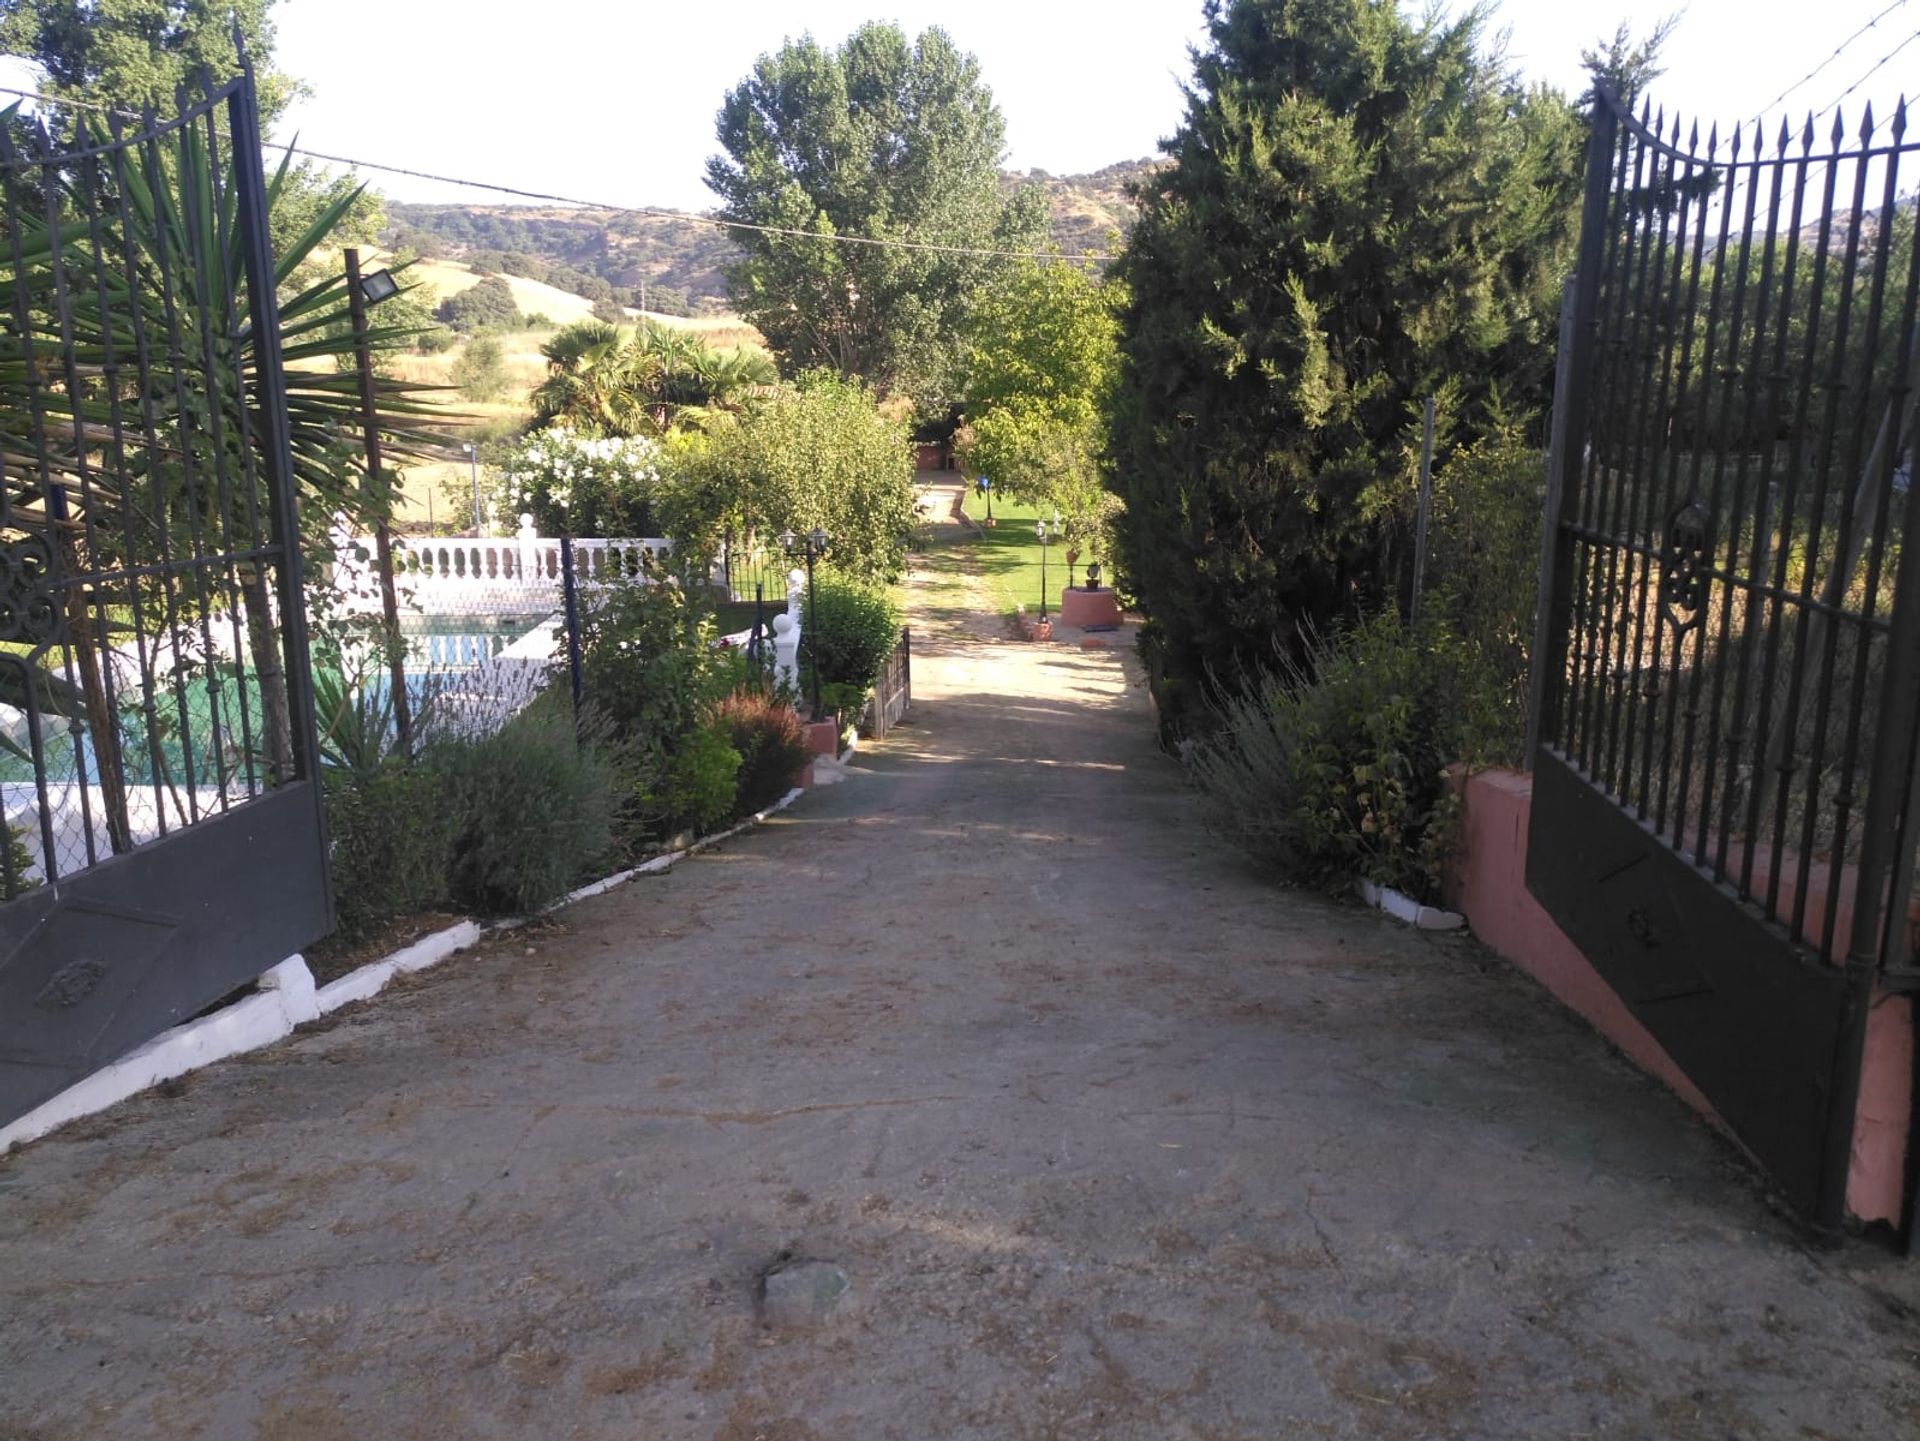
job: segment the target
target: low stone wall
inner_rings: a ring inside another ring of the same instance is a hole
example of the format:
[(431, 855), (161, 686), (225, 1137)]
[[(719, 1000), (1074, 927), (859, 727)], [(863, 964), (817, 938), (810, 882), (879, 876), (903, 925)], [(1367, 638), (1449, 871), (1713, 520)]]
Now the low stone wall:
[[(1463, 853), (1456, 865), (1450, 898), (1477, 938), (1532, 977), (1696, 1109), (1719, 1125), (1713, 1106), (1631, 1012), (1525, 887), (1525, 863), (1532, 796), (1531, 776), (1506, 770), (1485, 770), (1464, 779)], [(1869, 1021), (1848, 1186), (1848, 1210), (1860, 1220), (1899, 1224), (1905, 1177), (1905, 1156), (1912, 1102), (1913, 1019), (1910, 999), (1876, 993)]]

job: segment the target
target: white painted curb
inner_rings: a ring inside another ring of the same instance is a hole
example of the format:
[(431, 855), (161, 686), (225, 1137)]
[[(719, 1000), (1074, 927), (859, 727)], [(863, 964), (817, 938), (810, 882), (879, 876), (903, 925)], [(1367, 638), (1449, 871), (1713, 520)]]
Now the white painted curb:
[[(302, 956), (294, 955), (260, 975), (255, 993), (212, 1014), (176, 1026), (78, 1082), (0, 1130), (0, 1157), (11, 1148), (40, 1138), (74, 1120), (102, 1111), (144, 1090), (214, 1062), (278, 1042), (300, 1027), (351, 1003), (370, 999), (386, 988), (397, 975), (426, 969), (478, 943), (485, 935), (526, 925), (526, 917), (483, 924), (470, 918), (418, 940), (380, 960), (364, 965), (318, 989)], [(779, 800), (731, 828), (573, 891), (541, 912), (545, 915), (624, 884), (638, 876), (665, 872), (681, 860), (741, 834), (795, 803), (806, 791), (795, 787)]]
[(296, 955), (274, 966), (259, 978), (257, 992), (215, 1013), (171, 1028), (114, 1062), (87, 1077), (0, 1130), (0, 1155), (15, 1145), (34, 1140), (70, 1122), (105, 1109), (137, 1093), (215, 1061), (271, 1044), (321, 1015), (312, 977), (302, 957)]
[(1357, 884), (1358, 893), (1366, 904), (1419, 929), (1445, 931), (1458, 929), (1465, 925), (1465, 917), (1457, 912), (1422, 904), (1391, 887), (1382, 887), (1362, 879)]

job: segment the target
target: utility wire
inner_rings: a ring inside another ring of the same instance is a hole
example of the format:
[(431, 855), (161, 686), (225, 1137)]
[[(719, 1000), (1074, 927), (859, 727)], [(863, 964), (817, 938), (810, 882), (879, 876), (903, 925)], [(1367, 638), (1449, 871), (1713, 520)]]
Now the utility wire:
[(1920, 31), (1916, 31), (1884, 55), (1872, 66), (1837, 96), (1813, 115), (1812, 119), (1818, 120), (1834, 109), (1856, 91), (1869, 79), (1915, 41), (1920, 39)]
[(1908, 0), (1896, 0), (1875, 15), (1843, 41), (1836, 49), (1809, 72), (1790, 85), (1765, 106), (1756, 118), (1761, 118), (1765, 112), (1771, 110), (1800, 88), (1818, 76), (1858, 39), (1877, 26), (1880, 20), (1906, 4)]
[[(723, 218), (641, 206), (628, 206), (527, 189), (317, 151), (304, 146), (263, 140), (262, 147), (350, 168), (429, 181), (517, 198), (636, 217), (661, 219), (719, 229), (878, 248), (971, 257), (1081, 263), (1110, 260), (1113, 256), (1103, 251), (1062, 252), (964, 246), (819, 231), (728, 220)], [(78, 107), (145, 123), (143, 115), (75, 98), (53, 96), (1, 85), (0, 92), (43, 103)]]

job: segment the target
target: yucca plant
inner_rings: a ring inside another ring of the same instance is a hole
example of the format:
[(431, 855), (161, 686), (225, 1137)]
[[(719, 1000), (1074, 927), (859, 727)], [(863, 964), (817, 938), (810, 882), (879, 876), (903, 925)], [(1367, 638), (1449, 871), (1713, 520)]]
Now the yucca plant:
[[(217, 93), (174, 124), (151, 124), (131, 139), (91, 115), (82, 117), (65, 154), (9, 109), (0, 122), (0, 537), (39, 566), (67, 577), (54, 627), (64, 632), (58, 674), (43, 654), (0, 668), (0, 702), (87, 721), (103, 790), (118, 792), (116, 721), (100, 676), (100, 652), (113, 632), (139, 631), (174, 668), (159, 683), (181, 686), (183, 631), (215, 612), (241, 617), (253, 657), (277, 655), (271, 575), (273, 523), (263, 479), (271, 464), (260, 397), (270, 392), (248, 299), (239, 186)], [(282, 342), (293, 483), (307, 527), (320, 533), (337, 513), (363, 525), (385, 518), (392, 496), (355, 470), (362, 424), (356, 377), (335, 363), (352, 349), (345, 275), (296, 286), (292, 278), (313, 260), (360, 192), (340, 196), (274, 258), (275, 305)], [(431, 387), (378, 377), (376, 421), (391, 452), (409, 454), (434, 444)], [(274, 664), (260, 664), (261, 739), (276, 772), (285, 773), (287, 726), (285, 683)], [(408, 344), (410, 329), (376, 325), (368, 339), (380, 351)], [(286, 192), (291, 156), (267, 181), (269, 208)], [(125, 814), (108, 816), (116, 849), (127, 842)]]

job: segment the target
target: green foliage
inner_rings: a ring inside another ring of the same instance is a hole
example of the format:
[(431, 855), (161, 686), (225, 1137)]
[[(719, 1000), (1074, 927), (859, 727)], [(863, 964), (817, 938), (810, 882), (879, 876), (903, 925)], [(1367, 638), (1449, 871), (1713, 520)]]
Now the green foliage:
[(501, 341), (493, 335), (479, 334), (470, 338), (452, 366), (451, 379), (470, 400), (483, 403), (497, 399), (506, 387), (505, 354)]
[[(706, 821), (709, 802), (720, 786), (715, 778), (729, 763), (709, 738), (713, 708), (735, 685), (732, 659), (713, 647), (712, 613), (701, 597), (649, 566), (650, 583), (616, 586), (582, 621), (582, 677), (585, 696), (622, 750), (620, 825), (627, 840), (659, 836)], [(734, 771), (726, 770), (726, 805), (731, 803)], [(727, 745), (735, 768), (739, 756)]]
[[(895, 25), (869, 22), (831, 50), (805, 36), (758, 60), (751, 74), (725, 97), (716, 130), (725, 155), (708, 162), (708, 184), (722, 199), (721, 215), (730, 220), (826, 233), (853, 233), (959, 247), (1031, 247), (1045, 236), (1044, 200), (1035, 189), (1003, 192), (997, 166), (1004, 144), (1004, 123), (973, 58), (958, 51), (943, 30), (929, 29), (912, 42)], [(729, 292), (738, 310), (759, 327), (788, 373), (819, 366), (866, 379), (884, 393), (904, 392), (929, 409), (957, 396), (968, 309), (994, 262), (985, 257), (834, 243), (830, 241), (741, 231), (735, 238), (747, 256), (729, 272)]]
[(1117, 311), (1124, 292), (1070, 265), (1022, 262), (1009, 268), (977, 305), (968, 337), (968, 423), (959, 436), (962, 464), (969, 470), (992, 477), (997, 490), (1019, 501), (1060, 511), (1066, 525), (1068, 543), (1098, 552), (1112, 507), (1104, 487), (1103, 455), (1119, 361)]
[(899, 640), (902, 621), (900, 610), (883, 588), (867, 584), (829, 570), (816, 575), (811, 603), (806, 607), (802, 633), (804, 659), (809, 672), (817, 662), (822, 684), (846, 688), (855, 706), (864, 700)]
[(548, 376), (532, 394), (535, 427), (563, 426), (591, 435), (618, 437), (664, 434), (684, 423), (703, 421), (714, 411), (734, 409), (746, 392), (773, 379), (771, 367), (758, 352), (718, 351), (694, 332), (644, 320), (632, 333), (596, 317), (564, 327), (541, 348), (548, 363)]
[(1024, 260), (1007, 265), (983, 292), (972, 313), (967, 334), (966, 395), (971, 413), (1024, 402), (1037, 406), (1068, 425), (1081, 425), (1101, 419), (1117, 377), (1119, 361), (1117, 313), (1125, 294), (1116, 283), (1099, 280), (1082, 267), (1065, 263)]
[(659, 834), (670, 836), (686, 831), (697, 835), (713, 831), (733, 813), (742, 754), (731, 743), (731, 727), (715, 720), (707, 722), (681, 738), (663, 765), (642, 786), (639, 803)]
[(441, 302), (435, 313), (437, 319), (463, 333), (470, 333), (485, 329), (512, 329), (520, 327), (523, 320), (512, 291), (506, 280), (496, 275), (486, 277), (473, 286)]
[(1425, 613), (1460, 639), (1498, 717), (1487, 741), (1487, 760), (1520, 762), (1529, 705), (1530, 661), (1538, 586), (1546, 460), (1543, 452), (1513, 431), (1503, 430), (1455, 453), (1436, 469), (1430, 526)]
[(219, 81), (239, 73), (232, 33), (237, 22), (258, 72), (262, 121), (269, 128), (299, 88), (270, 64), (274, 30), (268, 18), (272, 0), (13, 0), (0, 8), (0, 53), (28, 58), (44, 73), (47, 92), (137, 111), (148, 104), (164, 115), (171, 110), (176, 90), (204, 67)]
[[(0, 824), (4, 831), (4, 839), (8, 857), (5, 875), (11, 879), (12, 894), (16, 895), (38, 887), (42, 882), (36, 877), (30, 877), (27, 872), (36, 865), (34, 852), (28, 846), (22, 829), (9, 823)], [(755, 806), (748, 809), (759, 809)]]
[(735, 816), (748, 816), (773, 804), (789, 791), (810, 759), (803, 728), (792, 707), (776, 699), (741, 689), (726, 698), (716, 710), (716, 720), (724, 727), (728, 740), (740, 757), (733, 811)]
[(591, 314), (593, 319), (604, 324), (619, 325), (627, 319), (625, 308), (615, 300), (605, 299), (594, 302)]
[(452, 845), (462, 820), (436, 771), (388, 759), (363, 769), (330, 769), (323, 773), (323, 788), (330, 845), (330, 864), (339, 934), (350, 942), (374, 931), (382, 922), (448, 903)]
[(737, 421), (716, 426), (663, 484), (659, 513), (667, 535), (690, 555), (713, 554), (729, 535), (739, 551), (774, 554), (774, 537), (784, 530), (805, 533), (819, 527), (828, 533), (833, 564), (856, 579), (887, 582), (898, 575), (915, 518), (911, 452), (904, 427), (881, 414), (870, 389), (826, 372), (812, 372), (793, 386), (749, 399)]
[(1217, 701), (1212, 732), (1184, 746), (1184, 758), (1223, 835), (1291, 880), (1338, 889), (1360, 878), (1392, 887), (1423, 901), (1438, 901), (1443, 869), (1457, 842), (1458, 808), (1445, 778), (1449, 764), (1477, 756), (1489, 710), (1470, 651), (1438, 625), (1409, 633), (1388, 613), (1340, 633), (1331, 643), (1307, 637), (1305, 666), (1285, 655), (1246, 689)]
[(613, 851), (617, 764), (598, 743), (580, 739), (565, 708), (535, 706), (517, 715), (493, 736), (436, 748), (426, 763), (436, 786), (436, 800), (460, 818), (452, 838), (448, 877), (448, 894), (460, 907), (482, 915), (528, 914), (561, 897)]
[(1186, 122), (1167, 148), (1174, 163), (1150, 182), (1118, 273), (1128, 289), (1113, 445), (1114, 485), (1127, 507), (1116, 528), (1122, 574), (1155, 625), (1164, 712), (1175, 725), (1208, 671), (1232, 676), (1260, 665), (1271, 637), (1392, 604), (1409, 547), (1421, 401), (1439, 397), (1443, 441), (1466, 442), (1546, 399), (1563, 277), (1575, 230), (1583, 127), (1560, 95), (1522, 89), (1483, 47), (1484, 11), (1449, 20), (1413, 20), (1392, 0), (1233, 0), (1208, 7), (1210, 46), (1197, 59)]

